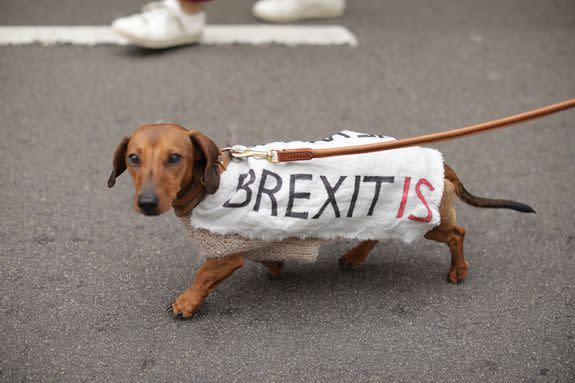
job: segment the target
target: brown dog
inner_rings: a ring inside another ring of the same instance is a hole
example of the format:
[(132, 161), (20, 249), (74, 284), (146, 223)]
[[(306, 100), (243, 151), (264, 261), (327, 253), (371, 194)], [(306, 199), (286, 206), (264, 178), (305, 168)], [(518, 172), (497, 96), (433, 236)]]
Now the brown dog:
[[(177, 215), (181, 216), (199, 203), (206, 194), (214, 193), (218, 189), (221, 166), (220, 151), (217, 145), (204, 135), (196, 131), (189, 131), (179, 125), (171, 124), (143, 125), (129, 137), (125, 137), (117, 147), (113, 159), (113, 170), (108, 182), (109, 188), (114, 185), (116, 177), (127, 169), (132, 177), (135, 188), (134, 208), (141, 213), (150, 216), (159, 215), (173, 207)], [(487, 199), (476, 197), (467, 192), (455, 173), (449, 166), (445, 165), (444, 190), (440, 207), (441, 224), (425, 234), (425, 238), (447, 244), (451, 254), (451, 267), (447, 278), (452, 284), (462, 281), (467, 277), (468, 263), (464, 258), (463, 245), (466, 230), (457, 225), (453, 201), (455, 195), (469, 205), (485, 208), (506, 208), (522, 212), (535, 212), (531, 207), (512, 201)], [(192, 286), (179, 296), (169, 309), (175, 317), (182, 318), (190, 317), (211, 291), (222, 281), (243, 265), (244, 257), (241, 252), (222, 258), (207, 259), (196, 274)], [(343, 269), (354, 269), (360, 266), (377, 243), (374, 239), (362, 242), (338, 260)], [(260, 262), (267, 267), (272, 276), (279, 277), (281, 273), (282, 262)]]

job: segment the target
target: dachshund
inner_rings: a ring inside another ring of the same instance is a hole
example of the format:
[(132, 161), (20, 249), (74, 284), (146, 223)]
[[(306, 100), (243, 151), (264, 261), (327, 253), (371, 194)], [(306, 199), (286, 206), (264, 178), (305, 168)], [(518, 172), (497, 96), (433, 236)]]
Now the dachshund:
[[(230, 158), (222, 158), (220, 149), (213, 141), (198, 131), (188, 130), (178, 124), (152, 124), (140, 127), (130, 136), (124, 138), (116, 148), (113, 158), (113, 170), (108, 181), (109, 188), (115, 184), (115, 179), (127, 169), (132, 179), (135, 189), (133, 204), (136, 211), (147, 216), (159, 215), (173, 208), (177, 216), (183, 216), (199, 204), (206, 195), (215, 193), (218, 189), (221, 174)], [(469, 264), (464, 257), (463, 246), (466, 230), (457, 224), (454, 200), (456, 196), (466, 204), (481, 208), (506, 208), (521, 212), (535, 212), (528, 205), (508, 200), (499, 200), (476, 197), (467, 191), (456, 174), (448, 165), (444, 163), (444, 189), (439, 209), (441, 219), (440, 224), (424, 234), (426, 239), (447, 244), (451, 254), (451, 264), (447, 280), (452, 283), (459, 283), (467, 277)], [(244, 264), (245, 254), (240, 252), (220, 258), (207, 258), (195, 275), (192, 285), (173, 302), (167, 310), (176, 318), (190, 318), (211, 291)], [(379, 241), (365, 239), (338, 260), (342, 269), (357, 269)], [(280, 278), (282, 263), (278, 261), (261, 261), (272, 277)]]

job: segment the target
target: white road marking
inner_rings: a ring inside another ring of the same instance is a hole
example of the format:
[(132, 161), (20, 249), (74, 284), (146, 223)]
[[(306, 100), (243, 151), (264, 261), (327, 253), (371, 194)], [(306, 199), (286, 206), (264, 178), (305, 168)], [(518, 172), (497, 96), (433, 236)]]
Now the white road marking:
[[(200, 44), (209, 45), (241, 44), (254, 45), (276, 44), (292, 46), (301, 45), (340, 45), (357, 46), (357, 40), (355, 35), (343, 26), (331, 25), (312, 26), (308, 25), (211, 25), (206, 27)], [(0, 26), (0, 46), (34, 44), (48, 45), (63, 44), (71, 44), (89, 46), (104, 44), (121, 45), (128, 45), (127, 41), (113, 32), (109, 26)]]

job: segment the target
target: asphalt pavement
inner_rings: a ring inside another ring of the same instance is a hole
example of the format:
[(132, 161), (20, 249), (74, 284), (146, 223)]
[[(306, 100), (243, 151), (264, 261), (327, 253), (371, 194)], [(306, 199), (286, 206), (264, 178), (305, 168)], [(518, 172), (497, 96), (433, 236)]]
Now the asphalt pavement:
[[(505, 130), (436, 145), (470, 191), (481, 196), (510, 198), (533, 205), (538, 214), (477, 209), (458, 203), (458, 221), (468, 230), (464, 249), (471, 266), (468, 280), (456, 286), (445, 282), (450, 262), (447, 247), (423, 240), (407, 245), (397, 241), (379, 245), (361, 268), (351, 273), (338, 270), (337, 258), (354, 244), (347, 242), (325, 246), (315, 264), (286, 264), (283, 280), (269, 280), (261, 265), (249, 263), (217, 288), (191, 321), (174, 321), (164, 309), (188, 285), (201, 262), (172, 212), (156, 218), (142, 217), (130, 209), (132, 187), (128, 176), (120, 176), (113, 190), (106, 187), (115, 144), (140, 124), (168, 120), (202, 131), (220, 144), (254, 144), (279, 140), (316, 139), (346, 129), (404, 137), (463, 126), (575, 97), (575, 2), (568, 0), (440, 0), (351, 0), (345, 17), (329, 22), (344, 25), (358, 35), (359, 47), (198, 46), (154, 52), (127, 47), (32, 46), (0, 47), (0, 382), (571, 382), (575, 380), (575, 158), (575, 110)], [(140, 1), (74, 0), (25, 2), (1, 0), (0, 25), (100, 25), (137, 9)], [(218, 0), (209, 7), (211, 23), (252, 23), (248, 0)]]

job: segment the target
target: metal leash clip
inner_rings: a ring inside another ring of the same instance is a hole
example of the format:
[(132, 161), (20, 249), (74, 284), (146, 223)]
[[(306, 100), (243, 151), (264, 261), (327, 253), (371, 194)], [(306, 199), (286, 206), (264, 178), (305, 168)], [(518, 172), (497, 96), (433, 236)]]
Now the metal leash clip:
[(234, 145), (234, 146), (223, 148), (222, 151), (229, 151), (232, 157), (241, 159), (249, 157), (260, 158), (265, 159), (273, 163), (277, 163), (278, 161), (277, 150), (262, 151), (258, 151), (241, 145)]

